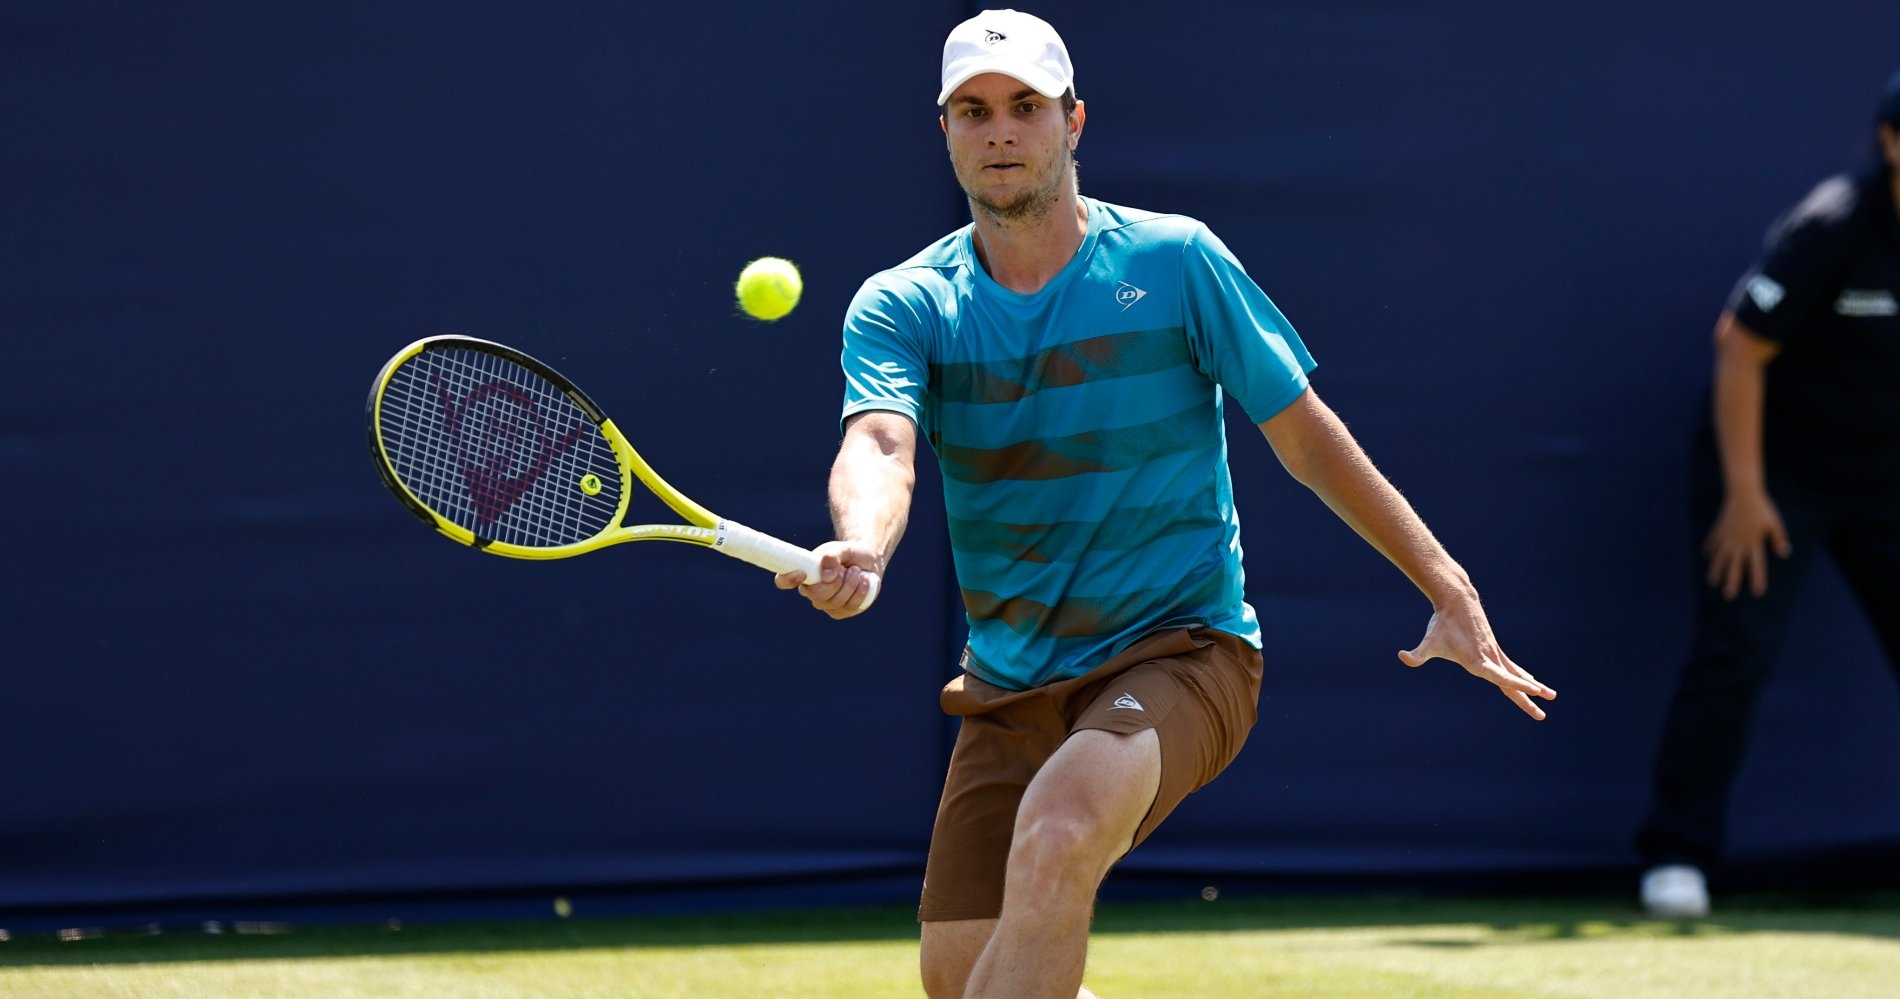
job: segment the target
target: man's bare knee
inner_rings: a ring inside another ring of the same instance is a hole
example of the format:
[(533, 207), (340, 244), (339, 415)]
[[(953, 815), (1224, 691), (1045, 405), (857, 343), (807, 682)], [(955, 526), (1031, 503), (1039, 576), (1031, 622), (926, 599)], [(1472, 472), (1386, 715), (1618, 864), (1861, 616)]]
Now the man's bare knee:
[(1126, 839), (1120, 830), (1107, 828), (1099, 816), (1065, 812), (1026, 817), (1017, 828), (1009, 859), (1009, 880), (1024, 886), (1034, 886), (1038, 893), (1072, 887), (1092, 890), (1118, 851), (1117, 843)]
[(1018, 812), (1009, 862), (1009, 878), (1013, 883), (1024, 877), (1048, 889), (1072, 880), (1090, 881), (1089, 889), (1132, 844), (1137, 827), (1151, 805), (1159, 783), (1159, 745), (1153, 730), (1127, 735), (1088, 730), (1074, 735), (1033, 783)]

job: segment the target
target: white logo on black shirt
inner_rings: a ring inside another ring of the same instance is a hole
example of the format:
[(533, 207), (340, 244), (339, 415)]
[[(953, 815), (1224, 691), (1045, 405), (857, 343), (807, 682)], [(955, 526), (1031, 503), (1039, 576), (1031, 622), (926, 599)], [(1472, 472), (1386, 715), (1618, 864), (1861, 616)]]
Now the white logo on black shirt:
[(1860, 289), (1845, 289), (1835, 303), (1834, 308), (1837, 314), (1849, 317), (1867, 317), (1900, 315), (1900, 304), (1891, 292), (1885, 289), (1864, 290)]
[(1785, 296), (1785, 290), (1782, 285), (1764, 275), (1756, 275), (1747, 282), (1746, 292), (1749, 297), (1763, 313), (1771, 312)]

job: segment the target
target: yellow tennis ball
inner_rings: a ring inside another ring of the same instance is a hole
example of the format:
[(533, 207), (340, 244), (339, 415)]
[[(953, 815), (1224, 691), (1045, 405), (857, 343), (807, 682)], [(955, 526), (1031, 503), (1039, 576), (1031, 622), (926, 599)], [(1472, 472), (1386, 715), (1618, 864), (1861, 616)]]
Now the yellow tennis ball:
[(772, 321), (789, 314), (797, 304), (802, 293), (802, 277), (792, 261), (777, 257), (764, 257), (753, 261), (742, 270), (735, 289), (741, 307), (746, 314), (759, 320)]

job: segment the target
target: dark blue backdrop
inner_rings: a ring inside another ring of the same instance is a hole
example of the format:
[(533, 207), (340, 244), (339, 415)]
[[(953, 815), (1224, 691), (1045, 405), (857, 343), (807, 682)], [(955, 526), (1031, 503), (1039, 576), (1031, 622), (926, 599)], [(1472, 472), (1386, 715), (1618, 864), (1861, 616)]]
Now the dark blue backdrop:
[[(837, 320), (859, 281), (966, 220), (931, 109), (940, 39), (968, 5), (816, 3), (756, 20), (738, 6), (26, 3), (0, 10), (0, 338), (0, 511), (6, 518), (0, 915), (331, 902), (616, 896), (658, 906), (909, 897), (917, 880), (950, 728), (935, 707), (959, 638), (933, 471), (882, 602), (867, 618), (839, 625), (803, 609), (748, 567), (672, 546), (639, 546), (551, 564), (487, 558), (429, 535), (382, 492), (363, 445), (362, 398), (383, 357), (415, 337), (453, 329), (520, 345), (578, 378), (666, 475), (709, 506), (806, 545), (828, 537), (822, 486), (835, 443)], [(1681, 481), (1716, 311), (1776, 211), (1866, 149), (1873, 95), (1893, 66), (1900, 10), (1886, 0), (1782, 3), (1390, 3), (1077, 3), (1036, 6), (1066, 34), (1090, 114), (1079, 162), (1088, 194), (1205, 218), (1290, 316), (1321, 363), (1314, 382), (1477, 579), (1507, 650), (1564, 693), (1540, 726), (1447, 663), (1407, 672), (1392, 655), (1417, 641), (1429, 609), (1405, 581), (1285, 476), (1258, 435), (1236, 422), (1231, 446), (1269, 668), (1261, 725), (1239, 762), (1124, 865), (1116, 884), (1574, 883), (1627, 872), (1657, 726), (1685, 640), (1694, 540)], [(1865, 625), (1831, 576), (1809, 593), (1791, 657), (1773, 685), (1734, 808), (1737, 869), (1819, 880), (1842, 858), (1900, 844), (1900, 705)], [(809, 290), (798, 312), (769, 328), (737, 317), (728, 285), (743, 261), (767, 253), (799, 261)]]

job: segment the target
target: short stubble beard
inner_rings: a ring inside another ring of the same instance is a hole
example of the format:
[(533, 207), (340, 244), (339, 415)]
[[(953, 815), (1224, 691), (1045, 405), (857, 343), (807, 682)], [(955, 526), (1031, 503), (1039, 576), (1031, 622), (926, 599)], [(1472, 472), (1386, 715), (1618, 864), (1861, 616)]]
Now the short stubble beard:
[(974, 210), (981, 211), (994, 223), (1007, 227), (1029, 227), (1044, 221), (1055, 211), (1065, 184), (1071, 189), (1076, 188), (1076, 166), (1072, 153), (1069, 158), (1067, 171), (1059, 171), (1048, 186), (1040, 190), (1023, 192), (1010, 202), (998, 202), (972, 190), (965, 184), (964, 189)]

